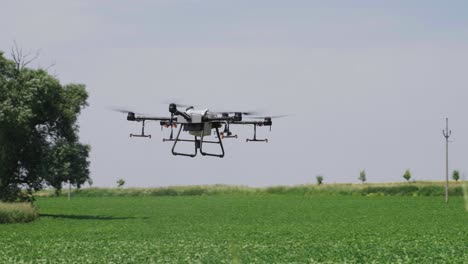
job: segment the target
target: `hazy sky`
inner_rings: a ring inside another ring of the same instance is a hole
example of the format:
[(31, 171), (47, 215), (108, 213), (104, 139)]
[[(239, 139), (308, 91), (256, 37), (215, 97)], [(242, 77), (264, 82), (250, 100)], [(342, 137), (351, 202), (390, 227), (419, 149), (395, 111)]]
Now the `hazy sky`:
[[(124, 178), (129, 186), (155, 186), (222, 183), (256, 186), (314, 183), (316, 175), (323, 174), (326, 182), (358, 182), (359, 170), (366, 169), (369, 182), (401, 181), (405, 169), (411, 169), (415, 180), (442, 180), (445, 172), (445, 145), (442, 133), (444, 118), (448, 115), (453, 133), (451, 147), (451, 168), (468, 173), (468, 86), (468, 1), (272, 1), (171, 0), (151, 1), (34, 1), (2, 0), (0, 48), (8, 54), (15, 40), (25, 50), (41, 50), (41, 56), (34, 66), (46, 67), (55, 64), (49, 71), (64, 83), (75, 82), (87, 84), (90, 105), (80, 116), (81, 140), (91, 145), (91, 175), (96, 186), (114, 186), (117, 178)], [(127, 134), (139, 132), (140, 125), (125, 121), (125, 115), (109, 111), (108, 107), (119, 106), (157, 115), (168, 115), (167, 106), (160, 103), (171, 99), (215, 109), (260, 109), (272, 114), (293, 114), (287, 118), (275, 120), (271, 133), (266, 129), (259, 130), (259, 136), (269, 136), (270, 143), (245, 143), (245, 137), (251, 137), (252, 128), (238, 128), (240, 139), (225, 141), (226, 157), (222, 159), (206, 157), (187, 158), (171, 156), (171, 143), (162, 143), (160, 127), (154, 124), (147, 127), (154, 139), (130, 139)]]

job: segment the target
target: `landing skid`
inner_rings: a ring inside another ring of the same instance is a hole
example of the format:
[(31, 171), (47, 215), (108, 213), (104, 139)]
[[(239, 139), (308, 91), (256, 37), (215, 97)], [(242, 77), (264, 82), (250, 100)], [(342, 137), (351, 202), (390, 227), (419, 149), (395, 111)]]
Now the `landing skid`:
[[(179, 129), (179, 130), (175, 139), (163, 139), (163, 142), (170, 141), (174, 142), (172, 149), (172, 154), (176, 156), (180, 155), (181, 156), (193, 157), (197, 156), (199, 150), (201, 155), (206, 156), (211, 156), (216, 157), (223, 158), (225, 154), (224, 149), (218, 128), (215, 128), (218, 141), (210, 141), (204, 140), (203, 131), (200, 138), (195, 136), (193, 140), (185, 139), (180, 139), (180, 134), (185, 125), (183, 123)], [(194, 142), (194, 153), (184, 153), (176, 151), (176, 147), (179, 142)], [(204, 152), (203, 150), (203, 146), (205, 143), (212, 144), (217, 144), (220, 146), (221, 152), (220, 154)]]
[(246, 139), (246, 142), (264, 142), (268, 143), (268, 139), (257, 139), (256, 134), (257, 136), (257, 126), (258, 125), (254, 124), (254, 134), (253, 139)]

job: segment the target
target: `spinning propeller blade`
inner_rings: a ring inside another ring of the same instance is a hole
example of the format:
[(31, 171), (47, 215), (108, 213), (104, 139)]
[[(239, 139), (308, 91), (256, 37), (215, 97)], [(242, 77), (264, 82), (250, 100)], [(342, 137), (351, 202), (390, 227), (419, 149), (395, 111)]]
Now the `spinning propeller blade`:
[(108, 108), (112, 111), (123, 113), (125, 114), (132, 113), (139, 115), (145, 115), (145, 114), (132, 111), (128, 109), (122, 108)]
[(247, 118), (251, 119), (262, 119), (269, 118), (274, 119), (281, 118), (289, 116), (290, 115), (278, 115), (274, 116), (268, 116), (260, 117), (254, 116), (256, 117), (250, 116)]
[(160, 104), (166, 104), (168, 105), (173, 104), (177, 106), (178, 107), (185, 108), (193, 106), (193, 105), (182, 104), (180, 103), (168, 101), (165, 101)]
[(248, 116), (251, 115), (258, 115), (262, 113), (259, 111), (210, 111), (210, 113), (219, 114), (229, 114), (242, 113), (240, 114)]

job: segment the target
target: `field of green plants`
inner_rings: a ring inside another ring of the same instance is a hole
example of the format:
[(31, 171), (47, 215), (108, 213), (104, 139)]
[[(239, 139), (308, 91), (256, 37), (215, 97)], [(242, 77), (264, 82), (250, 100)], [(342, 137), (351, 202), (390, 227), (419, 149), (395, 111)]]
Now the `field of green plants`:
[(331, 196), (259, 194), (244, 195), (236, 194), (210, 196), (112, 197), (75, 197), (70, 201), (63, 197), (40, 197), (37, 202), (41, 218), (29, 224), (0, 224), (0, 263), (337, 263), (399, 263), (444, 263), (468, 263), (468, 214), (465, 210), (463, 197), (454, 197), (446, 207), (443, 197), (382, 196)]

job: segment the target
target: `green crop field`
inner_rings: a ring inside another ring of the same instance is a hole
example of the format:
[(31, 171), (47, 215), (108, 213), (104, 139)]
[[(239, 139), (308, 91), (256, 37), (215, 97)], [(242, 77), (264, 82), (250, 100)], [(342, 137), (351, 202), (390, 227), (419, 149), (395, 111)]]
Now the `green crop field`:
[(69, 202), (66, 198), (39, 198), (37, 203), (41, 216), (39, 220), (28, 224), (0, 224), (0, 263), (317, 263), (444, 263), (468, 263), (468, 214), (465, 210), (463, 197), (454, 197), (446, 207), (443, 197), (412, 197), (318, 196), (262, 194), (246, 195), (233, 194), (209, 196), (143, 197), (76, 197)]

